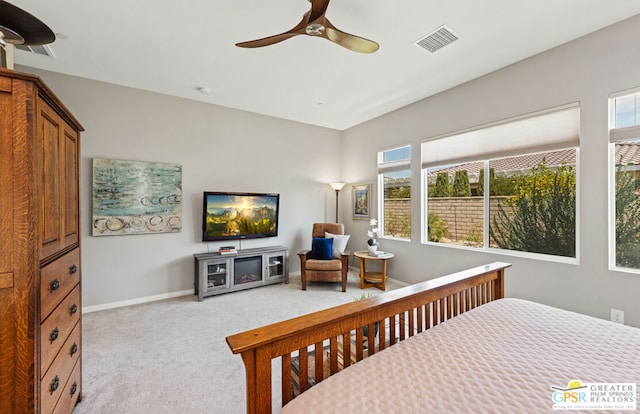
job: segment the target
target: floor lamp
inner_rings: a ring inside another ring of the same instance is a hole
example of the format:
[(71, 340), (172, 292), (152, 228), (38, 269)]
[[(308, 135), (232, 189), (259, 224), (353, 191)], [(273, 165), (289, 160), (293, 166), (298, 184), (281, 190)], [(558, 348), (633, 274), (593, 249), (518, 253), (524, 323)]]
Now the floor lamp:
[(335, 190), (336, 196), (336, 223), (338, 223), (338, 199), (340, 190), (344, 187), (346, 183), (342, 182), (332, 182), (328, 184)]

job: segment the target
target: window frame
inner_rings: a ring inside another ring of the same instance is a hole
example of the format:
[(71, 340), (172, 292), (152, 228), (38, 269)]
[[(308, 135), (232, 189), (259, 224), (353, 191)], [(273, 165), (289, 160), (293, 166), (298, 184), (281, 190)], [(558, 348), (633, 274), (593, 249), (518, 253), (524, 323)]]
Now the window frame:
[(616, 99), (638, 94), (640, 93), (640, 87), (639, 87), (613, 93), (609, 95), (608, 103), (609, 107), (609, 131), (608, 154), (608, 195), (609, 199), (608, 208), (608, 239), (608, 270), (613, 271), (634, 274), (640, 274), (640, 268), (634, 268), (618, 266), (616, 262), (617, 247), (616, 234), (616, 152), (615, 146), (619, 143), (634, 141), (640, 141), (640, 122), (630, 126), (616, 127), (616, 107), (615, 103)]
[[(483, 216), (484, 220), (483, 233), (483, 247), (476, 247), (428, 241), (428, 214), (429, 210), (428, 177), (428, 169), (439, 166), (433, 162), (426, 166), (424, 154), (424, 146), (421, 146), (421, 153), (423, 157), (421, 165), (421, 243), (425, 245), (502, 255), (569, 264), (580, 264), (580, 176), (580, 158), (579, 135), (576, 144), (564, 146), (548, 145), (538, 147), (532, 146), (528, 149), (520, 150), (516, 152), (507, 152), (493, 156), (480, 153), (477, 158), (467, 155), (457, 158), (452, 157), (451, 162), (444, 162), (440, 165), (453, 165), (463, 162), (483, 162), (485, 171), (490, 171), (489, 165), (492, 160), (496, 159), (542, 152), (575, 148), (576, 196), (575, 257), (571, 257), (511, 250), (489, 247), (490, 192), (486, 190), (483, 199)], [(422, 143), (461, 135), (506, 124), (557, 112), (567, 109), (577, 109), (579, 117), (580, 108), (578, 104), (574, 103), (529, 114), (464, 130), (459, 132), (443, 135), (423, 140)], [(488, 190), (490, 174), (484, 174), (484, 188)]]
[[(377, 196), (378, 206), (378, 218), (379, 238), (407, 242), (411, 242), (411, 225), (408, 238), (396, 237), (385, 234), (385, 215), (384, 202), (385, 198), (384, 175), (391, 172), (408, 172), (410, 182), (410, 186), (413, 190), (413, 180), (411, 168), (411, 160), (413, 149), (411, 144), (404, 144), (385, 149), (378, 151), (377, 176), (378, 198)], [(409, 157), (405, 159), (394, 161), (384, 162), (384, 155), (389, 152), (401, 149), (409, 148)], [(408, 213), (411, 221), (411, 207)], [(412, 191), (409, 200), (413, 199), (413, 191)]]

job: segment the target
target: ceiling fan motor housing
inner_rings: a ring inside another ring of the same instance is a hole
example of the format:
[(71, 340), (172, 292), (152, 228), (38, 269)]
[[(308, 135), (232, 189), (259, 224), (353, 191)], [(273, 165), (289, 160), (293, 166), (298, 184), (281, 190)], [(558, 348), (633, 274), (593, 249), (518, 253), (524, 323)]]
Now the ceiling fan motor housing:
[(321, 36), (325, 31), (326, 30), (324, 25), (318, 23), (314, 23), (307, 26), (305, 31), (308, 35), (313, 36)]

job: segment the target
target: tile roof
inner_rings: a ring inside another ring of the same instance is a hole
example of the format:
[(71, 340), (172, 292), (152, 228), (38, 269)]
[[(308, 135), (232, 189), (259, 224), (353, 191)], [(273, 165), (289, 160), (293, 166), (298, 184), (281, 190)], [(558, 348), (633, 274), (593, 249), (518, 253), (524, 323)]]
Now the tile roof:
[(620, 142), (616, 144), (616, 152), (615, 157), (616, 165), (640, 165), (640, 142)]
[[(547, 166), (552, 168), (560, 166), (564, 164), (575, 165), (575, 149), (567, 149), (556, 151), (538, 153), (492, 160), (490, 164), (496, 173), (511, 174), (522, 171), (526, 171), (544, 162)], [(640, 165), (640, 142), (622, 142), (616, 144), (616, 165)], [(476, 178), (483, 166), (483, 162), (473, 162), (447, 167), (430, 169), (428, 174), (430, 178), (435, 176), (440, 172), (447, 172), (451, 176), (455, 175), (455, 171), (466, 170), (470, 177)]]

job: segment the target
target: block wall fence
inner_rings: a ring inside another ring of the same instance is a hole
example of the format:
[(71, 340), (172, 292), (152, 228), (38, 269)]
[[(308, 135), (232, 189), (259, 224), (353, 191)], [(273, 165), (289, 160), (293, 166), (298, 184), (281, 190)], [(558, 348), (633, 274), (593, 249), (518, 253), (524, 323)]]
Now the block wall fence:
[[(445, 221), (448, 232), (447, 240), (462, 242), (479, 237), (481, 242), (482, 236), (484, 215), (483, 210), (484, 198), (480, 195), (470, 197), (429, 197), (428, 202), (429, 212), (436, 214), (440, 219)], [(385, 224), (391, 227), (395, 235), (403, 235), (407, 238), (410, 226), (405, 223), (410, 223), (410, 199), (385, 199)], [(498, 210), (498, 204), (503, 203), (507, 196), (492, 196), (490, 200), (489, 218), (491, 223)]]

